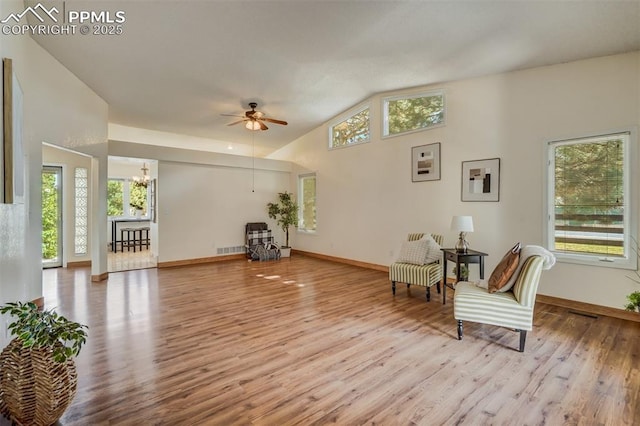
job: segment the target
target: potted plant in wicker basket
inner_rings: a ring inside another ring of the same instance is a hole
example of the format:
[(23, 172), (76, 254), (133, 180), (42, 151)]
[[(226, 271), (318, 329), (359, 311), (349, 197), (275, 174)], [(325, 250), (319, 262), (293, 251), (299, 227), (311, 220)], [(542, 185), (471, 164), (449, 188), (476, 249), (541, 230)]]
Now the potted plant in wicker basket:
[(87, 337), (86, 330), (87, 326), (71, 321), (51, 310), (41, 312), (34, 303), (7, 303), (0, 309), (0, 313), (11, 315), (15, 320), (9, 324), (8, 329), (15, 338), (4, 348), (0, 355), (0, 413), (15, 423), (21, 425), (50, 425), (56, 422), (62, 415), (75, 396), (77, 385), (77, 375), (73, 357), (78, 354)]

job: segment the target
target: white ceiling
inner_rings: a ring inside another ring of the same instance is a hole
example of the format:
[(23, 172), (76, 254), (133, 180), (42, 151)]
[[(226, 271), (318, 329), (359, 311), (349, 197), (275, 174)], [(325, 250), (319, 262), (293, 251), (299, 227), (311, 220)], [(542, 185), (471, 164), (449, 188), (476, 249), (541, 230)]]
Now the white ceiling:
[(421, 1), (232, 1), (65, 1), (65, 9), (124, 11), (126, 16), (122, 35), (38, 36), (37, 41), (108, 103), (111, 123), (207, 138), (237, 144), (252, 144), (251, 133), (240, 125), (228, 127), (231, 117), (221, 117), (221, 113), (242, 113), (253, 100), (267, 116), (288, 121), (288, 126), (269, 125), (270, 129), (255, 136), (256, 155), (265, 156), (375, 93), (397, 89), (613, 54), (640, 49), (640, 1)]

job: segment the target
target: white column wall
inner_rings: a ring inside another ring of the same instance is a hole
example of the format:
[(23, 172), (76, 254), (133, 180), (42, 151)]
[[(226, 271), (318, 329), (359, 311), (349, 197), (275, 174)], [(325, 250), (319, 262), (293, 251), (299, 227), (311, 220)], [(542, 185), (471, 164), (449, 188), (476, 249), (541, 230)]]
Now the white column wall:
[[(41, 188), (42, 142), (76, 148), (92, 145), (106, 145), (108, 111), (106, 103), (28, 36), (3, 35), (0, 44), (0, 56), (10, 58), (24, 95), (23, 147), (26, 173), (25, 204), (8, 205), (0, 203), (0, 303), (18, 300), (35, 300), (43, 295), (41, 272), (41, 243), (42, 239), (41, 210)], [(0, 16), (6, 16), (10, 13), (24, 11), (23, 1), (3, 0), (0, 4)], [(8, 339), (5, 332), (7, 319), (3, 317), (0, 326), (0, 345), (4, 346)], [(106, 178), (104, 199), (106, 203)], [(106, 271), (106, 250), (105, 257), (104, 271)]]

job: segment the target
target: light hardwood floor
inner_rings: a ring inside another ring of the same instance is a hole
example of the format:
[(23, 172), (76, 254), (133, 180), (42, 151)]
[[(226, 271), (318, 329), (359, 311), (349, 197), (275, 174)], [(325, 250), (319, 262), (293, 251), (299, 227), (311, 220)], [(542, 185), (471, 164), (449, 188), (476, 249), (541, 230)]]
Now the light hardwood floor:
[(565, 309), (543, 304), (537, 305), (533, 331), (529, 333), (525, 353), (517, 353), (518, 333), (497, 327), (466, 323), (464, 341), (457, 341), (452, 299), (444, 307), (436, 296), (426, 303), (423, 288), (401, 286), (394, 298), (386, 273), (300, 256), (279, 261), (261, 262), (235, 261), (170, 269), (149, 269), (110, 274), (108, 282), (91, 283), (89, 269), (51, 270), (44, 271), (46, 307), (57, 307), (62, 314), (90, 326), (88, 343), (77, 360), (79, 379), (78, 394), (60, 422), (64, 425), (308, 425), (335, 424), (424, 425), (459, 424), (640, 425), (640, 324), (604, 317), (595, 319), (568, 313)]

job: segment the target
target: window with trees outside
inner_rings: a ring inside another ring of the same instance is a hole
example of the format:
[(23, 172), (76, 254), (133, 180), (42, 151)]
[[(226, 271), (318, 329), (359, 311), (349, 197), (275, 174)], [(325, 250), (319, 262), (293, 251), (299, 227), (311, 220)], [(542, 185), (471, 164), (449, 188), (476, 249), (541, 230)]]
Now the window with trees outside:
[(369, 142), (370, 138), (370, 107), (367, 105), (345, 120), (338, 122), (330, 126), (329, 131), (329, 149), (333, 149), (363, 143)]
[(314, 174), (299, 175), (299, 187), (298, 191), (299, 209), (299, 221), (298, 228), (300, 231), (311, 232), (316, 232), (316, 175)]
[(148, 216), (149, 196), (149, 190), (147, 186), (138, 184), (129, 179), (109, 179), (107, 190), (107, 213), (109, 217), (136, 217), (138, 209), (142, 211), (142, 216)]
[(551, 142), (547, 146), (548, 181), (547, 190), (547, 202), (548, 220), (546, 240), (547, 248), (555, 252), (559, 259), (574, 262), (635, 269), (637, 246), (633, 238), (636, 220), (632, 215), (630, 167), (630, 132)]
[(388, 97), (383, 99), (383, 136), (392, 136), (400, 134), (429, 128), (445, 124), (444, 94), (439, 91), (418, 94), (410, 96), (400, 96)]

